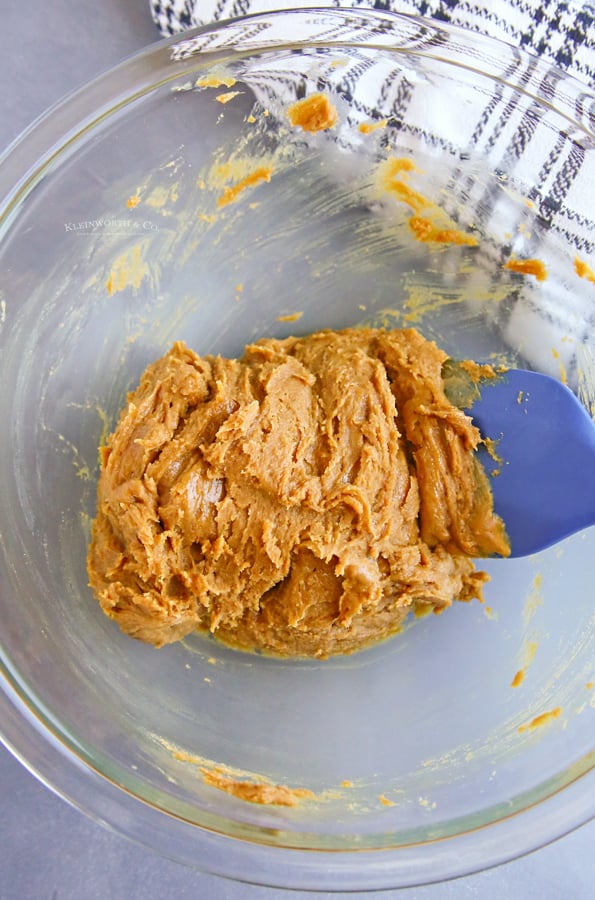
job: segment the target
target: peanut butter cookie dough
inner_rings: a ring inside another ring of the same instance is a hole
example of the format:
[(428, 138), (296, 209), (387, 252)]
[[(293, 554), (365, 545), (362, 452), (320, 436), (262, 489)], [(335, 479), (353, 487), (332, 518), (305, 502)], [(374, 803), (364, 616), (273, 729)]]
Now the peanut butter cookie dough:
[(88, 558), (90, 582), (104, 611), (128, 634), (159, 647), (198, 630), (209, 630), (228, 645), (285, 656), (323, 656), (354, 651), (395, 633), (411, 610), (441, 611), (454, 601), (479, 597), (487, 575), (476, 570), (472, 558), (510, 552), (503, 524), (494, 513), (488, 479), (473, 453), (482, 438), (468, 416), (446, 399), (442, 369), (446, 354), (414, 330), (357, 329), (282, 340), (266, 339), (247, 347), (242, 360), (197, 355), (180, 342), (147, 369), (103, 452), (97, 511)]

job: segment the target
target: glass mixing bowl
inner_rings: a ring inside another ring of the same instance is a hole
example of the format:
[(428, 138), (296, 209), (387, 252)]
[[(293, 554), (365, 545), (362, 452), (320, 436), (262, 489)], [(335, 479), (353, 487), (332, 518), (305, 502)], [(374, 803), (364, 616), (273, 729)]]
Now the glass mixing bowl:
[[(99, 821), (177, 860), (238, 879), (296, 888), (371, 889), (423, 883), (477, 870), (533, 849), (586, 821), (595, 812), (594, 767), (595, 531), (590, 529), (535, 557), (485, 563), (492, 577), (484, 603), (456, 604), (440, 617), (420, 619), (391, 640), (353, 656), (316, 661), (279, 660), (236, 652), (200, 634), (159, 651), (130, 639), (102, 614), (88, 587), (85, 560), (98, 474), (98, 450), (145, 366), (180, 338), (198, 352), (237, 355), (251, 339), (363, 324), (416, 327), (454, 354), (557, 372), (589, 406), (595, 400), (593, 242), (584, 177), (595, 179), (594, 94), (556, 71), (505, 45), (421, 20), (373, 12), (310, 10), (257, 16), (209, 27), (155, 45), (73, 95), (37, 123), (5, 155), (0, 166), (0, 313), (1, 667), (0, 721), (5, 743), (43, 781)], [(212, 786), (212, 772), (237, 780), (268, 782), (313, 792), (293, 806), (256, 805)], [(314, 133), (290, 126), (286, 112), (292, 101), (316, 91), (328, 94), (338, 110), (334, 128)], [(410, 220), (415, 213), (474, 238), (474, 244), (416, 240)], [(548, 268), (545, 281), (503, 267), (510, 258), (539, 260)]]

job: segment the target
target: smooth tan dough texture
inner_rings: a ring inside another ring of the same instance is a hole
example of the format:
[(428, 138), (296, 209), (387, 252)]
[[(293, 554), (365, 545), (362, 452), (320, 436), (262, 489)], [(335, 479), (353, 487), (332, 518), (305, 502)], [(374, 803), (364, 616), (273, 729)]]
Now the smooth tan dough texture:
[(234, 646), (288, 656), (322, 656), (353, 651), (396, 632), (410, 611), (443, 610), (455, 599), (478, 597), (487, 575), (476, 571), (471, 556), (506, 555), (509, 549), (502, 521), (494, 514), (487, 477), (472, 453), (481, 437), (469, 418), (446, 398), (441, 372), (447, 355), (414, 330), (357, 329), (279, 340), (263, 340), (248, 347), (242, 360), (198, 356), (180, 343), (147, 369), (103, 452), (97, 511), (88, 558), (89, 579), (105, 613), (131, 635), (160, 647), (202, 628)]

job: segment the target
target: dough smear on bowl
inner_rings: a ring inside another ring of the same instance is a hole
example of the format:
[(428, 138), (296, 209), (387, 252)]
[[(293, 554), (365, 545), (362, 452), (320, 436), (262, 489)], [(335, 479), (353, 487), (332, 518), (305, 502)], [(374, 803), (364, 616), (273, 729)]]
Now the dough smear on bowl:
[[(443, 377), (444, 352), (414, 330), (351, 329), (282, 340), (265, 339), (247, 347), (242, 360), (197, 355), (180, 342), (147, 369), (103, 452), (97, 511), (88, 558), (90, 582), (104, 611), (128, 634), (159, 647), (197, 630), (208, 630), (231, 646), (285, 656), (324, 656), (355, 651), (397, 631), (410, 611), (441, 611), (454, 601), (479, 597), (488, 575), (475, 569), (472, 557), (509, 554), (504, 525), (494, 512), (487, 476), (473, 453), (482, 438), (469, 417), (447, 399)], [(490, 367), (473, 368), (482, 377), (493, 377)]]

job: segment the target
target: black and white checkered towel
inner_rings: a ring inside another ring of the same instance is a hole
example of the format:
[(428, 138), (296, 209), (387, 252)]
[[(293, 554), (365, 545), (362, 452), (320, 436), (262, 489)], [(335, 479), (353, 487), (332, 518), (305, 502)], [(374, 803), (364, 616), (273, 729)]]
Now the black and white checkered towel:
[[(316, 0), (301, 0), (295, 5), (301, 8), (328, 6), (343, 8), (371, 8), (424, 16), (494, 37), (539, 55), (595, 88), (595, 4), (586, 0), (489, 0), (485, 2), (466, 2), (462, 0), (372, 0), (366, 3), (359, 0), (339, 0), (326, 4)], [(172, 35), (192, 27), (252, 13), (285, 9), (292, 5), (282, 0), (151, 0), (152, 15), (161, 34)]]
[[(505, 171), (520, 169), (530, 160), (531, 172), (537, 173), (531, 196), (543, 224), (561, 237), (583, 260), (595, 270), (595, 2), (591, 0), (427, 0), (334, 0), (331, 5), (337, 9), (367, 9), (420, 15), (439, 24), (448, 23), (501, 40), (527, 52), (520, 82), (530, 77), (531, 59), (539, 56), (547, 71), (540, 85), (546, 85), (548, 99), (555, 107), (558, 93), (564, 90), (560, 69), (573, 76), (585, 89), (576, 91), (573, 117), (583, 125), (579, 142), (571, 137), (549, 143), (535, 137), (525, 117), (494, 121), (494, 113), (486, 108), (479, 121), (450, 123), (452, 128), (465, 129), (479, 150), (485, 143), (493, 172), (501, 166)], [(541, 335), (532, 352), (527, 352), (528, 361), (538, 368), (552, 371), (550, 347), (556, 346), (576, 387), (576, 368), (586, 369), (585, 338), (595, 332), (595, 285), (583, 283), (576, 289), (555, 275), (540, 287), (538, 301), (531, 297), (531, 285), (519, 299), (506, 323), (499, 323), (511, 345), (529, 345), (529, 336)], [(252, 13), (265, 13), (289, 7), (286, 0), (150, 0), (153, 17), (162, 35), (176, 35), (193, 27)], [(415, 90), (407, 95), (407, 116), (415, 115)], [(367, 77), (365, 113), (375, 111)], [(321, 8), (320, 0), (299, 0), (299, 8)], [(187, 42), (189, 55), (201, 48), (201, 40)], [(387, 80), (385, 71), (378, 83), (379, 94)], [(595, 357), (588, 366), (595, 381)], [(177, 52), (182, 56), (186, 51), (182, 39)], [(349, 92), (356, 99), (358, 87), (355, 83)], [(288, 78), (288, 92), (295, 87)], [(274, 91), (279, 92), (278, 73)], [(549, 345), (546, 356), (541, 348)]]

